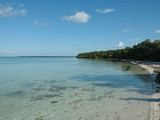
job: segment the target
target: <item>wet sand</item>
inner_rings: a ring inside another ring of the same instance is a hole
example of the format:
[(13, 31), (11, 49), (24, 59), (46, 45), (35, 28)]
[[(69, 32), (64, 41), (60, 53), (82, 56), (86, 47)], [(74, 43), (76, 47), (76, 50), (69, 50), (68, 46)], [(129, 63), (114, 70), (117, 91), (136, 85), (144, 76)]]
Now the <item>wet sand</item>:
[[(151, 101), (151, 105), (150, 116), (150, 120), (160, 120), (160, 103), (159, 101), (160, 97), (159, 93), (155, 93), (153, 94), (151, 99), (155, 100), (153, 101)], [(148, 71), (151, 75), (153, 75), (154, 78), (156, 75), (156, 71), (160, 71), (160, 63), (156, 62), (143, 62), (138, 61), (134, 62), (131, 62), (137, 64)]]

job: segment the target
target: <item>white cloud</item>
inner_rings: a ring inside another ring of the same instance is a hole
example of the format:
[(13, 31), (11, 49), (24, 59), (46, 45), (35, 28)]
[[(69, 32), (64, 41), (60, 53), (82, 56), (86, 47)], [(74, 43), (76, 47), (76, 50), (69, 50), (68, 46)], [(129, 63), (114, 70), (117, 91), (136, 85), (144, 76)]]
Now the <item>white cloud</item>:
[(140, 38), (137, 38), (133, 39), (128, 39), (128, 41), (138, 41), (139, 39)]
[(123, 47), (125, 44), (122, 42), (117, 43), (119, 44), (114, 45), (115, 48)]
[(39, 23), (36, 19), (33, 24), (36, 26), (40, 24)]
[(26, 14), (27, 10), (25, 9), (15, 9), (11, 6), (4, 6), (0, 4), (0, 17), (8, 17), (17, 15), (21, 15), (24, 16)]
[(160, 29), (158, 30), (156, 30), (155, 33), (160, 33)]
[(124, 29), (123, 28), (122, 32), (129, 32), (131, 30), (128, 28)]
[(74, 15), (62, 17), (64, 18), (61, 19), (66, 20), (71, 22), (82, 23), (87, 23), (91, 16), (83, 11), (82, 12), (78, 12)]
[(97, 9), (96, 12), (100, 13), (104, 13), (102, 14), (107, 13), (114, 12), (116, 10), (114, 9), (109, 8), (105, 9)]
[(19, 14), (24, 16), (26, 13), (26, 9), (24, 9), (17, 11), (16, 15), (17, 14)]

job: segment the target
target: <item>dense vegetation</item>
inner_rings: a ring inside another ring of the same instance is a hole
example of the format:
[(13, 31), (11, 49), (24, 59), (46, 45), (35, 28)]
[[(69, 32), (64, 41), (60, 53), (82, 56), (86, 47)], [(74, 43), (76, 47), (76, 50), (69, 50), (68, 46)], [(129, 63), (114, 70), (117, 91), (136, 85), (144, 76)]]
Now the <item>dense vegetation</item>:
[(156, 77), (155, 83), (156, 82), (158, 84), (160, 84), (160, 72), (159, 72)]
[(104, 58), (102, 59), (108, 58), (121, 59), (125, 59), (142, 60), (147, 60), (156, 61), (160, 61), (160, 40), (155, 40), (152, 42), (148, 39), (144, 41), (135, 45), (132, 47), (127, 47), (123, 49), (112, 50), (104, 51), (97, 51), (86, 53), (81, 53), (76, 57), (79, 58), (88, 58), (95, 59)]

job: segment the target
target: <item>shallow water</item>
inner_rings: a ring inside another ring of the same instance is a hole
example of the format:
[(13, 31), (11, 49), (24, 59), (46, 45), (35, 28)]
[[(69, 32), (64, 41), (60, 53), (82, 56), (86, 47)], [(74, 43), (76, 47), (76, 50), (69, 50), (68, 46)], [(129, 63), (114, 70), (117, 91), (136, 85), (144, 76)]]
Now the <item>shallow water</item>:
[(150, 76), (147, 71), (140, 67), (132, 64), (128, 62), (121, 62), (102, 60), (97, 60), (79, 59), (72, 57), (9, 57), (7, 58), (0, 58), (0, 120), (70, 120), (136, 120), (144, 120), (148, 119), (149, 115), (150, 104), (149, 99), (152, 93), (149, 81), (150, 81)]

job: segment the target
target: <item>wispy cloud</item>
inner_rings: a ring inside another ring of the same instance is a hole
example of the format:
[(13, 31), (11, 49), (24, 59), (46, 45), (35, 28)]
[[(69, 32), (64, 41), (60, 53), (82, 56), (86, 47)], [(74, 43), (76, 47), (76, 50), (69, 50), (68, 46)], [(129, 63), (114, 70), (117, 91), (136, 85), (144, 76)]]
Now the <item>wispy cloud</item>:
[(42, 24), (45, 28), (46, 27), (50, 26), (50, 22), (46, 22)]
[(125, 44), (123, 42), (119, 42), (119, 43), (114, 45), (115, 48), (123, 47)]
[(19, 7), (24, 7), (24, 4), (20, 4)]
[(40, 24), (39, 23), (36, 19), (33, 24), (36, 26)]
[(1, 4), (0, 5), (0, 17), (8, 17), (13, 16), (20, 15), (24, 16), (26, 14), (27, 10), (25, 9), (16, 9), (9, 5), (5, 6)]
[(6, 54), (11, 53), (7, 50), (2, 50), (1, 52), (0, 50), (0, 54)]
[(88, 21), (91, 17), (91, 16), (83, 11), (82, 12), (78, 12), (75, 14), (70, 16), (66, 16), (61, 19), (66, 20), (71, 22), (82, 23), (87, 23)]
[(128, 41), (138, 41), (139, 39), (140, 38), (137, 38), (133, 39), (128, 39)]
[(42, 23), (41, 21), (41, 23), (37, 20), (36, 19), (33, 23), (33, 25), (38, 26), (39, 25), (45, 27), (46, 27), (50, 26), (50, 22), (46, 22)]
[(0, 55), (5, 55), (3, 56), (8, 55), (15, 55), (19, 53), (15, 51), (3, 50), (1, 52), (0, 50)]
[(158, 30), (156, 30), (155, 33), (160, 33), (160, 29)]
[(96, 12), (99, 13), (103, 13), (101, 14), (113, 12), (116, 10), (114, 9), (109, 8), (105, 9), (97, 9)]
[(131, 30), (128, 28), (124, 29), (123, 28), (122, 32), (129, 32)]

